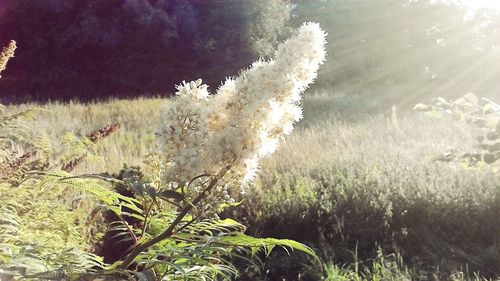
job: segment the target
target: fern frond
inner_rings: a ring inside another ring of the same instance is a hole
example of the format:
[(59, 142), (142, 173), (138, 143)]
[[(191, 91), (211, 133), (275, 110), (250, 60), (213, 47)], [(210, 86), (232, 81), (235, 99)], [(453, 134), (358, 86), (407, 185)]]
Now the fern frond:
[(95, 196), (97, 199), (102, 201), (109, 205), (117, 205), (121, 200), (131, 201), (134, 199), (123, 196), (118, 193), (111, 190), (105, 181), (101, 180), (106, 178), (96, 175), (80, 176), (76, 177), (69, 173), (64, 171), (54, 171), (50, 173), (41, 173), (38, 181), (37, 186), (41, 188), (49, 188), (55, 186), (62, 186), (74, 188), (79, 191)]

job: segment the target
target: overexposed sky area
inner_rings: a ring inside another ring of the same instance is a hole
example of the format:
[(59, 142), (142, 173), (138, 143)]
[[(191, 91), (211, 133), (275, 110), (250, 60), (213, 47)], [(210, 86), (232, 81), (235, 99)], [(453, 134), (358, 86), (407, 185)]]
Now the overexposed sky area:
[(500, 0), (460, 0), (460, 2), (461, 2), (465, 5), (475, 9), (480, 8), (486, 8), (499, 9), (500, 11)]

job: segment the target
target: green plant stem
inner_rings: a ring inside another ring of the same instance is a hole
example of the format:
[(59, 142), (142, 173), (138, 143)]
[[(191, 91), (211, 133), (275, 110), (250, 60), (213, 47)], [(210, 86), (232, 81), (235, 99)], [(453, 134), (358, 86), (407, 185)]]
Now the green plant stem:
[(150, 212), (153, 207), (153, 203), (146, 208), (146, 210), (144, 218), (144, 223), (141, 229), (141, 233), (139, 239), (140, 240), (142, 239), (145, 233), (146, 229), (148, 223), (149, 215)]
[(138, 243), (138, 239), (131, 228), (129, 224), (124, 220), (123, 216), (116, 214), (117, 216), (125, 227), (126, 227), (127, 231), (133, 240), (134, 241), (134, 245)]
[(200, 217), (198, 216), (194, 218), (190, 221), (185, 224), (176, 231), (176, 232), (180, 232), (181, 231), (190, 225), (194, 222)]
[(154, 245), (168, 238), (173, 234), (176, 227), (182, 220), (193, 208), (197, 204), (203, 200), (210, 192), (215, 186), (220, 179), (224, 176), (228, 169), (228, 167), (222, 171), (210, 181), (208, 186), (192, 201), (192, 204), (189, 204), (182, 209), (175, 219), (165, 231), (152, 239), (140, 244), (136, 245), (132, 251), (118, 268), (119, 269), (127, 269), (137, 256), (145, 250)]

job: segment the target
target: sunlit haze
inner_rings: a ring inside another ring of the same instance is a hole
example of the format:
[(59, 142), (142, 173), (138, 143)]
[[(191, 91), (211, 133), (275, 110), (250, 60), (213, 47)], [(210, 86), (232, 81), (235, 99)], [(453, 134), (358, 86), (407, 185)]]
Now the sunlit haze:
[(461, 1), (464, 5), (475, 9), (484, 8), (496, 9), (500, 10), (500, 1), (498, 0), (461, 0)]

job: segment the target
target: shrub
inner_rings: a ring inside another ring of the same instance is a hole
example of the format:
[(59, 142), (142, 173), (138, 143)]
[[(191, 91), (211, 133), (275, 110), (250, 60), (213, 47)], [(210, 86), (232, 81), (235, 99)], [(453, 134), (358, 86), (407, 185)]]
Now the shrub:
[(451, 147), (448, 152), (435, 158), (436, 160), (448, 162), (457, 159), (461, 159), (467, 166), (483, 166), (488, 165), (498, 171), (498, 164), (497, 160), (500, 159), (500, 105), (487, 98), (479, 99), (474, 93), (469, 93), (453, 101), (447, 100), (441, 97), (435, 99), (429, 104), (417, 104), (414, 108), (415, 111), (422, 112), (430, 116), (436, 117), (451, 116), (455, 119), (468, 123), (477, 135), (477, 142), (475, 147), (471, 147), (469, 151), (462, 152), (462, 156), (458, 150)]
[[(120, 255), (113, 257), (116, 262), (106, 265), (99, 256), (81, 250), (89, 244), (82, 241), (62, 245), (57, 238), (65, 239), (67, 232), (56, 233), (51, 229), (45, 233), (53, 236), (48, 249), (45, 236), (40, 238), (37, 254), (28, 253), (37, 261), (18, 264), (19, 256), (26, 253), (25, 242), (30, 237), (19, 236), (17, 228), (29, 231), (24, 222), (46, 223), (47, 217), (37, 219), (23, 216), (16, 204), (9, 202), (2, 210), (8, 219), (2, 226), (1, 240), (6, 247), (0, 266), (1, 273), (9, 277), (91, 280), (105, 276), (119, 280), (126, 278), (136, 280), (202, 280), (232, 279), (238, 274), (228, 257), (247, 258), (241, 253), (248, 249), (252, 255), (259, 251), (269, 254), (277, 246), (299, 250), (317, 258), (310, 248), (293, 240), (268, 238), (255, 238), (244, 234), (246, 227), (231, 219), (220, 220), (217, 215), (220, 210), (234, 203), (229, 192), (251, 183), (260, 159), (273, 152), (280, 139), (293, 130), (293, 124), (301, 118), (300, 95), (314, 79), (317, 70), (324, 60), (325, 34), (317, 24), (305, 23), (295, 35), (278, 47), (273, 60), (256, 62), (238, 77), (228, 79), (215, 96), (210, 96), (205, 85), (199, 80), (179, 85), (174, 99), (168, 103), (164, 111), (164, 121), (158, 135), (158, 152), (150, 163), (154, 164), (149, 178), (131, 169), (125, 169), (118, 178), (107, 173), (73, 176), (64, 170), (31, 171), (25, 181), (4, 188), (14, 188), (20, 192), (49, 191), (46, 199), (40, 195), (35, 205), (57, 204), (64, 209), (64, 205), (54, 198), (66, 199), (64, 194), (71, 190), (91, 195), (100, 202), (91, 215), (104, 208), (113, 215), (107, 227), (104, 243), (115, 238), (114, 243), (126, 243), (131, 246)], [(57, 222), (70, 227), (72, 237), (84, 239), (73, 231), (82, 227), (81, 219), (61, 211), (66, 218)], [(95, 142), (112, 131), (114, 125), (92, 133), (89, 137), (90, 142)], [(66, 261), (57, 254), (71, 246), (79, 250)], [(125, 196), (117, 190), (124, 187), (132, 191), (132, 196)], [(94, 233), (90, 240), (101, 237)], [(41, 266), (33, 269), (33, 263)], [(39, 272), (43, 266), (46, 271)]]

